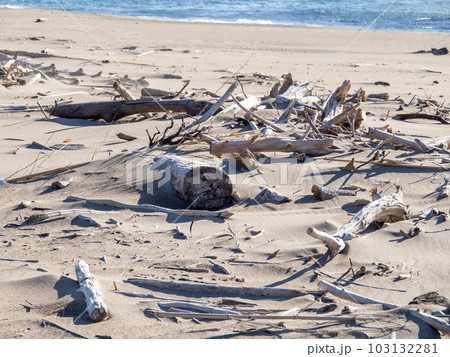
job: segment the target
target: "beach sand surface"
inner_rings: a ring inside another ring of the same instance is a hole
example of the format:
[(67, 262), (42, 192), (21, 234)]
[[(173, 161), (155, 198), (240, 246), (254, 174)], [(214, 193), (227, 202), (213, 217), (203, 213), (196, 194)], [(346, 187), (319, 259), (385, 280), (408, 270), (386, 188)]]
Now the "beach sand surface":
[[(113, 83), (118, 78), (138, 98), (143, 86), (177, 93), (189, 79), (185, 92), (209, 91), (221, 97), (237, 73), (242, 83), (235, 92), (264, 97), (284, 73), (291, 73), (294, 79), (314, 82), (314, 95), (326, 96), (348, 78), (352, 84), (351, 94), (362, 87), (368, 94), (389, 93), (390, 101), (368, 101), (361, 104), (367, 116), (362, 129), (389, 126), (403, 136), (425, 139), (450, 135), (450, 126), (429, 120), (402, 121), (393, 119), (402, 99), (406, 104), (414, 97), (436, 101), (446, 107), (450, 101), (450, 56), (414, 52), (450, 46), (449, 33), (360, 31), (311, 27), (191, 23), (52, 11), (0, 9), (0, 54), (11, 57), (19, 50), (19, 59), (48, 74), (54, 67), (59, 76), (46, 76), (24, 86), (0, 87), (0, 174), (5, 180), (70, 165), (87, 164), (62, 174), (23, 183), (5, 183), (0, 189), (0, 338), (75, 338), (74, 333), (87, 337), (106, 336), (118, 338), (387, 338), (395, 330), (397, 338), (440, 338), (437, 331), (400, 310), (385, 314), (378, 306), (359, 306), (359, 313), (368, 315), (364, 322), (340, 324), (323, 321), (252, 321), (155, 318), (151, 313), (162, 300), (129, 297), (116, 293), (114, 283), (118, 290), (154, 294), (162, 297), (211, 302), (216, 305), (228, 298), (257, 305), (243, 305), (242, 309), (265, 309), (277, 314), (297, 307), (302, 314), (339, 315), (345, 305), (358, 305), (329, 295), (322, 297), (308, 294), (292, 298), (248, 298), (146, 289), (123, 281), (134, 277), (191, 283), (318, 290), (317, 283), (323, 279), (332, 282), (345, 275), (339, 282), (352, 292), (404, 307), (420, 294), (436, 291), (449, 299), (450, 264), (448, 259), (450, 222), (440, 216), (421, 221), (422, 233), (407, 240), (399, 230), (409, 231), (415, 222), (408, 220), (368, 230), (367, 237), (349, 241), (347, 250), (330, 260), (326, 256), (327, 247), (305, 233), (310, 226), (332, 233), (344, 224), (361, 208), (346, 205), (358, 199), (370, 199), (373, 187), (388, 194), (395, 193), (395, 185), (402, 185), (404, 202), (411, 212), (428, 212), (432, 207), (448, 213), (450, 199), (438, 199), (447, 166), (424, 170), (367, 165), (353, 172), (342, 171), (345, 162), (329, 161), (317, 156), (308, 168), (319, 171), (321, 176), (303, 177), (302, 164), (290, 165), (290, 180), (282, 184), (277, 164), (263, 165), (260, 178), (243, 171), (237, 174), (235, 188), (242, 200), (228, 209), (234, 214), (230, 219), (200, 219), (155, 212), (135, 212), (65, 200), (69, 196), (111, 199), (131, 204), (150, 203), (173, 208), (187, 208), (168, 184), (150, 193), (127, 184), (126, 167), (134, 152), (147, 148), (147, 131), (163, 130), (170, 122), (170, 113), (145, 120), (132, 116), (113, 124), (79, 119), (45, 118), (38, 107), (70, 102), (111, 101), (114, 97)], [(85, 260), (99, 283), (111, 318), (93, 324), (85, 312), (74, 269), (76, 260)], [(41, 212), (85, 208), (93, 211), (85, 213), (100, 223), (101, 227), (81, 227), (72, 213), (48, 223), (18, 227), (25, 217)], [(208, 144), (196, 142), (172, 147), (158, 147), (144, 159), (151, 163), (155, 155), (167, 152), (222, 164), (223, 159), (210, 156)], [(326, 201), (315, 201), (310, 192), (314, 182), (332, 187), (355, 185), (362, 188), (357, 197), (342, 196)], [(260, 186), (271, 187), (293, 199), (284, 204), (263, 203), (256, 198)], [(346, 151), (333, 158), (367, 160), (368, 151), (351, 151), (350, 140), (334, 143)], [(443, 158), (442, 153), (427, 154), (386, 148), (391, 159), (410, 157)], [(45, 150), (32, 145), (33, 141), (46, 146), (68, 143), (85, 145), (83, 150)], [(51, 190), (53, 180), (74, 179), (66, 189)], [(199, 263), (208, 273), (170, 269)], [(130, 143), (116, 137), (121, 132), (139, 137)], [(435, 304), (421, 307), (430, 313), (446, 308)], [(352, 277), (350, 267), (356, 271), (363, 265), (368, 274)], [(221, 274), (209, 261), (226, 267), (231, 274)], [(175, 232), (177, 226), (190, 237), (183, 240)], [(35, 201), (29, 208), (17, 208), (22, 201)], [(398, 274), (411, 274), (410, 279), (398, 280)], [(43, 319), (59, 325), (63, 330), (45, 323)], [(267, 153), (270, 157), (281, 158), (287, 155)], [(380, 269), (380, 262), (390, 268), (387, 272)], [(378, 81), (388, 82), (390, 86), (374, 85)]]

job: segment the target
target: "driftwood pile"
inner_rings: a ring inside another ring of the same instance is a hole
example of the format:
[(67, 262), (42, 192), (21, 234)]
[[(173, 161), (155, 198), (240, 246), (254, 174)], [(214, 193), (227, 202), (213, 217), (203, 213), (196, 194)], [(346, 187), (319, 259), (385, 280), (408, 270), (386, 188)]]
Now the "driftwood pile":
[[(388, 125), (382, 128), (366, 127), (366, 114), (363, 109), (364, 101), (384, 101), (390, 99), (388, 94), (367, 95), (363, 88), (351, 92), (351, 82), (346, 80), (326, 97), (319, 97), (314, 94), (314, 84), (308, 81), (294, 81), (291, 74), (285, 74), (280, 82), (275, 84), (267, 96), (259, 97), (236, 92), (240, 84), (237, 77), (221, 97), (214, 96), (215, 101), (201, 99), (181, 90), (174, 93), (146, 87), (142, 89), (141, 98), (137, 99), (119, 80), (112, 86), (122, 100), (103, 102), (60, 104), (46, 110), (46, 116), (95, 120), (102, 119), (108, 122), (115, 122), (126, 116), (140, 114), (145, 119), (152, 119), (155, 113), (162, 113), (167, 120), (167, 125), (163, 131), (147, 132), (150, 148), (190, 142), (200, 143), (212, 158), (234, 157), (244, 168), (258, 175), (266, 159), (273, 153), (281, 153), (297, 159), (300, 165), (306, 157), (341, 162), (345, 171), (352, 172), (364, 166), (380, 166), (449, 171), (450, 135), (426, 139), (407, 137), (391, 131)], [(125, 209), (164, 213), (190, 217), (229, 218), (233, 212), (221, 209), (230, 207), (239, 198), (228, 175), (221, 169), (211, 164), (170, 155), (162, 155), (154, 159), (159, 167), (169, 170), (174, 192), (189, 205), (189, 209), (178, 210), (147, 204), (127, 204), (113, 200), (70, 196), (67, 201), (79, 201)], [(444, 319), (412, 309), (358, 295), (321, 279), (318, 290), (288, 289), (264, 287), (227, 286), (132, 278), (124, 282), (149, 288), (200, 293), (223, 297), (238, 296), (244, 299), (250, 296), (269, 298), (290, 298), (307, 295), (312, 295), (319, 299), (326, 293), (360, 304), (374, 304), (390, 310), (400, 310), (424, 321), (442, 333), (450, 333), (449, 323)], [(220, 306), (203, 301), (163, 297), (158, 295), (116, 291), (127, 296), (167, 301), (159, 304), (160, 310), (147, 310), (154, 317), (175, 317), (199, 319), (272, 320), (326, 320), (342, 322), (369, 318), (364, 314), (355, 313), (356, 308), (349, 308), (350, 313), (331, 315), (304, 314), (298, 309), (283, 311), (237, 308), (230, 301)], [(329, 249), (331, 259), (345, 250), (349, 240), (362, 237), (369, 226), (375, 223), (381, 228), (386, 223), (393, 223), (411, 218), (411, 213), (403, 200), (402, 188), (398, 185), (396, 192), (389, 194), (378, 193), (375, 187), (372, 192), (372, 201), (359, 201), (363, 208), (334, 234), (311, 227), (300, 233), (322, 241)], [(434, 120), (445, 126), (449, 123), (449, 109), (433, 100), (414, 98), (407, 103), (398, 99), (400, 111), (410, 112), (395, 115), (398, 120)], [(102, 321), (108, 314), (98, 284), (85, 263), (81, 261), (76, 263), (77, 278), (87, 301), (88, 312), (93, 321)], [(28, 71), (16, 56), (0, 67), (3, 85), (18, 85)], [(356, 196), (361, 189), (357, 187), (333, 187), (313, 185), (310, 192), (318, 200), (328, 200), (340, 196)], [(383, 151), (386, 147), (434, 155), (421, 160), (392, 159)], [(259, 201), (293, 205), (292, 199), (267, 187), (262, 187), (258, 197)], [(369, 153), (367, 161), (323, 156), (338, 152), (348, 154), (350, 150)], [(41, 223), (69, 212), (57, 211), (26, 219), (23, 224)], [(8, 182), (20, 182), (52, 175), (69, 169), (62, 169), (14, 179)], [(448, 199), (450, 180), (446, 175), (437, 189), (440, 193), (440, 199)], [(166, 268), (197, 272), (210, 271), (196, 266)], [(431, 212), (415, 218), (420, 220), (432, 215), (446, 216), (445, 212)], [(416, 224), (406, 235), (411, 238), (421, 232)], [(137, 137), (121, 132), (118, 138), (131, 141)], [(226, 267), (213, 263), (215, 269), (229, 275)], [(176, 233), (185, 239), (189, 237), (177, 227)], [(217, 135), (217, 127), (224, 129)]]

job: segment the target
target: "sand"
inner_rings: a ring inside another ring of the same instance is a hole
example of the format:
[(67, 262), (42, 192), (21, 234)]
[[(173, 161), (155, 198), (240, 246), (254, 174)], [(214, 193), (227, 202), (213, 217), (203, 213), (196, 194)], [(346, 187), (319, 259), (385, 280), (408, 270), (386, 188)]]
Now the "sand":
[[(246, 95), (264, 96), (284, 73), (291, 72), (295, 80), (309, 80), (316, 84), (314, 94), (325, 96), (347, 79), (352, 82), (352, 93), (361, 87), (369, 94), (385, 92), (408, 103), (414, 95), (446, 104), (450, 101), (450, 56), (413, 52), (449, 46), (450, 34), (367, 31), (299, 27), (184, 23), (53, 11), (0, 9), (0, 53), (11, 56), (23, 50), (19, 58), (46, 73), (53, 63), (60, 76), (8, 88), (0, 85), (0, 175), (6, 179), (80, 163), (88, 164), (60, 175), (18, 184), (7, 183), (0, 188), (0, 305), (0, 338), (71, 338), (75, 335), (41, 323), (46, 319), (84, 337), (107, 336), (114, 338), (368, 338), (386, 338), (394, 330), (398, 338), (440, 338), (435, 330), (400, 311), (357, 323), (339, 324), (310, 321), (269, 322), (210, 321), (176, 318), (155, 318), (145, 309), (158, 310), (158, 300), (128, 297), (114, 293), (113, 280), (119, 290), (219, 303), (223, 297), (248, 302), (279, 312), (297, 307), (308, 314), (318, 314), (325, 305), (338, 315), (349, 302), (327, 295), (329, 301), (310, 295), (287, 299), (249, 299), (177, 293), (168, 290), (152, 291), (122, 281), (135, 277), (165, 280), (212, 283), (230, 286), (273, 287), (316, 290), (319, 280), (336, 280), (316, 273), (320, 261), (322, 271), (337, 278), (348, 271), (351, 259), (355, 271), (365, 265), (369, 274), (340, 281), (349, 291), (405, 307), (416, 296), (433, 291), (449, 298), (448, 234), (450, 223), (441, 217), (420, 221), (424, 232), (407, 240), (398, 231), (412, 228), (412, 219), (369, 230), (367, 238), (349, 241), (349, 248), (329, 261), (321, 260), (328, 248), (305, 233), (309, 225), (333, 233), (361, 208), (345, 206), (356, 198), (344, 196), (327, 201), (316, 201), (309, 191), (315, 182), (335, 188), (353, 184), (365, 189), (355, 197), (369, 199), (373, 186), (391, 195), (397, 183), (403, 187), (404, 201), (412, 212), (429, 211), (433, 206), (448, 213), (450, 199), (437, 199), (446, 171), (367, 166), (351, 173), (340, 170), (346, 163), (314, 159), (310, 168), (320, 170), (321, 176), (280, 185), (277, 164), (263, 166), (262, 182), (244, 172), (238, 173), (236, 188), (242, 200), (228, 210), (235, 214), (229, 220), (180, 218), (162, 213), (135, 212), (66, 201), (68, 195), (112, 199), (132, 204), (149, 202), (171, 208), (187, 207), (167, 186), (148, 194), (126, 183), (126, 164), (133, 152), (148, 145), (147, 133), (166, 126), (168, 121), (160, 115), (150, 120), (135, 120), (135, 116), (114, 124), (77, 119), (45, 118), (36, 105), (49, 106), (56, 100), (78, 102), (110, 100), (115, 96), (111, 84), (119, 78), (137, 98), (142, 86), (177, 92), (186, 80), (191, 80), (185, 91), (204, 90), (223, 95), (233, 74), (239, 73)], [(401, 102), (393, 100), (361, 103), (367, 117), (362, 129), (390, 125), (393, 130), (414, 138), (429, 138), (450, 135), (449, 127), (434, 121), (422, 120), (402, 121), (391, 119)], [(100, 323), (92, 323), (84, 312), (83, 297), (77, 290), (74, 266), (78, 259), (85, 260), (100, 283), (111, 317)], [(28, 215), (40, 212), (31, 207), (55, 210), (88, 208), (102, 227), (79, 227), (74, 213), (49, 223), (16, 227)], [(188, 157), (209, 159), (220, 165), (222, 159), (210, 157), (207, 145), (199, 143), (154, 150), (154, 154), (168, 151)], [(254, 200), (261, 183), (291, 197), (292, 201), (284, 204), (262, 203)], [(83, 150), (44, 151), (30, 144), (34, 141), (49, 146), (66, 142), (85, 145)], [(194, 273), (155, 266), (185, 266), (200, 263), (209, 273)], [(391, 150), (390, 158), (414, 156), (443, 158), (445, 154), (419, 154), (404, 150)], [(367, 152), (350, 152), (348, 143), (339, 143), (347, 152), (333, 157), (367, 160)], [(70, 186), (59, 191), (48, 188), (54, 180), (74, 178)], [(210, 260), (229, 269), (230, 276), (213, 271)], [(139, 138), (128, 143), (115, 137), (121, 131)], [(302, 164), (290, 166), (290, 175), (299, 177)], [(379, 313), (379, 307), (360, 307), (360, 311), (369, 314)], [(177, 226), (191, 237), (182, 239), (174, 232)], [(29, 208), (17, 208), (22, 201), (37, 201)], [(397, 280), (399, 273), (411, 273), (411, 279)], [(381, 262), (391, 269), (383, 273), (378, 267)], [(217, 233), (222, 234), (196, 243), (199, 239)], [(389, 82), (388, 87), (373, 84), (378, 81)], [(429, 312), (440, 306), (428, 305)], [(253, 236), (263, 229), (263, 235)]]

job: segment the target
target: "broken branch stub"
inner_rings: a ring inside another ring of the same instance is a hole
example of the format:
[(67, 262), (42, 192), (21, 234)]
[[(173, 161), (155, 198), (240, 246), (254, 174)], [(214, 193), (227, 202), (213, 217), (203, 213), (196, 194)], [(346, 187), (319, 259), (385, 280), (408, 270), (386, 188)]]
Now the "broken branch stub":
[(82, 260), (76, 262), (75, 267), (76, 274), (78, 282), (80, 286), (79, 290), (84, 294), (86, 300), (87, 310), (90, 317), (94, 322), (98, 322), (103, 320), (108, 317), (108, 312), (105, 303), (103, 302), (102, 295), (100, 288), (97, 281), (94, 276), (90, 273), (88, 265)]
[(228, 175), (221, 169), (206, 163), (200, 161), (196, 161), (170, 155), (162, 155), (155, 158), (159, 168), (163, 168), (167, 170), (170, 166), (171, 181), (177, 195), (189, 204), (191, 208), (211, 210), (220, 208), (231, 203), (233, 190), (232, 183)]

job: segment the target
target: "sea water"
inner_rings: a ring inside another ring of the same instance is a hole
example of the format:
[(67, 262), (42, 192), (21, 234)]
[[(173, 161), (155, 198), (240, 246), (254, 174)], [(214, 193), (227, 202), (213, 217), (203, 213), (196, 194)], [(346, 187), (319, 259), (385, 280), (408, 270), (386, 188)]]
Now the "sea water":
[(246, 23), (300, 25), (362, 29), (412, 31), (427, 31), (450, 32), (450, 0), (329, 0), (304, 0), (300, 1), (284, 0), (213, 0), (209, 1), (203, 0), (190, 1), (186, 0), (124, 0), (120, 1), (108, 0), (0, 0), (0, 19), (2, 7), (17, 8), (56, 9), (62, 10), (103, 14), (145, 17), (184, 21), (205, 22)]

